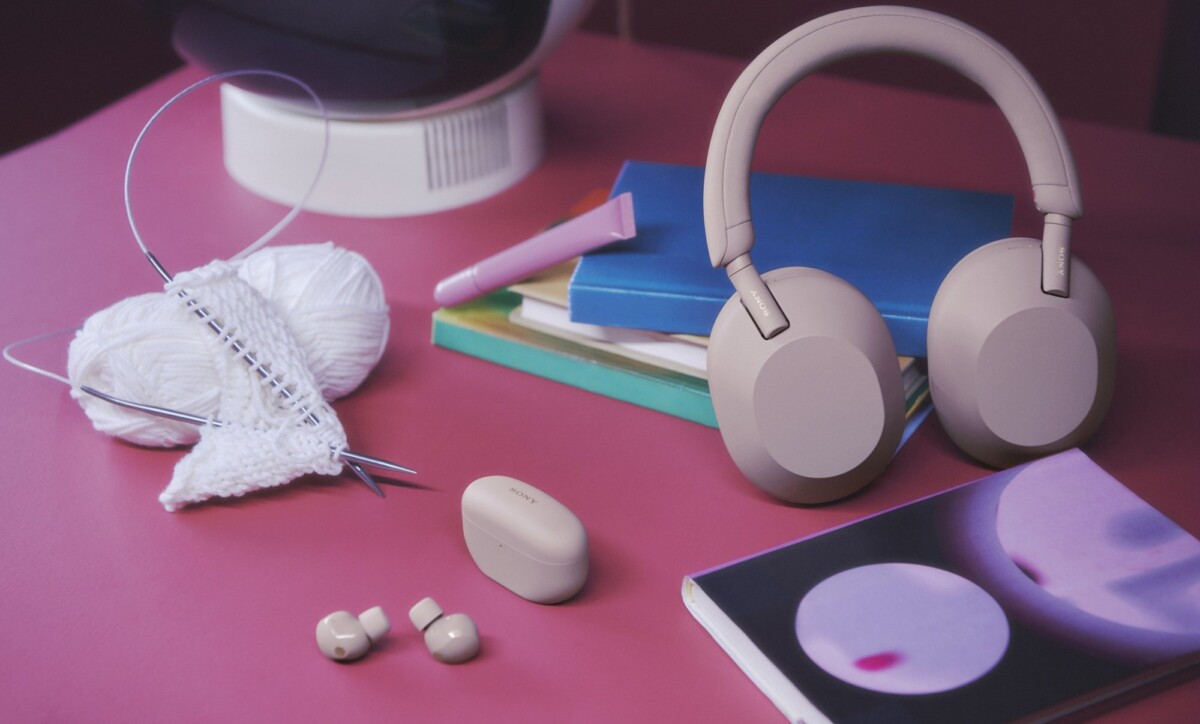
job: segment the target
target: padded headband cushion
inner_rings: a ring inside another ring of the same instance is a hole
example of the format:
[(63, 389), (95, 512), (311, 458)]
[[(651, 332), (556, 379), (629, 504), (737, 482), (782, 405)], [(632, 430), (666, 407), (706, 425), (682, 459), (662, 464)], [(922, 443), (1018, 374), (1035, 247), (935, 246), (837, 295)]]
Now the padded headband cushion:
[(904, 52), (943, 63), (979, 84), (999, 106), (1015, 133), (1027, 161), (1038, 211), (1078, 218), (1082, 215), (1082, 203), (1074, 164), (1060, 124), (1040, 88), (1013, 55), (979, 30), (939, 14), (909, 8), (880, 6), (854, 9), (830, 14), (800, 26), (773, 43), (748, 66), (730, 90), (716, 122), (708, 156), (704, 194), (705, 224), (713, 266), (722, 266), (750, 251), (753, 243), (749, 195), (750, 168), (758, 133), (769, 110), (783, 94), (814, 70), (846, 57), (882, 52)]

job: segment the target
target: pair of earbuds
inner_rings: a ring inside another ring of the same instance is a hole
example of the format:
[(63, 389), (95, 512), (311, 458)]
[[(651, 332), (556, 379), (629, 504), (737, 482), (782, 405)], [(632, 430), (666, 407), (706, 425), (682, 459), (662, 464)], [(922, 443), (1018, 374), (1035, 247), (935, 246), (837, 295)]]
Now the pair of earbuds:
[[(478, 628), (470, 617), (461, 613), (446, 615), (434, 599), (426, 597), (410, 609), (409, 618), (415, 628), (423, 633), (426, 646), (435, 660), (451, 664), (466, 662), (475, 657), (481, 648)], [(372, 646), (391, 630), (391, 622), (381, 607), (375, 606), (356, 617), (347, 611), (337, 611), (321, 619), (316, 626), (316, 641), (321, 652), (334, 661), (351, 661), (363, 657)]]

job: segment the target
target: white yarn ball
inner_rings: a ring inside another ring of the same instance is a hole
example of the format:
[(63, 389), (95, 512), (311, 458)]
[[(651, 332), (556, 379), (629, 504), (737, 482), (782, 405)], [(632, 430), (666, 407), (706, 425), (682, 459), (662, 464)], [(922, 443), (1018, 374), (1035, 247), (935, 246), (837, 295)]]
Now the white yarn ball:
[(382, 284), (375, 270), (361, 255), (327, 242), (323, 244), (266, 247), (247, 257), (239, 267), (238, 275), (270, 300), (306, 354), (309, 366), (321, 387), (326, 401), (340, 398), (358, 387), (381, 358), (388, 337), (389, 315)]
[[(75, 386), (88, 386), (121, 399), (165, 407), (205, 417), (214, 416), (218, 409), (221, 385), (211, 360), (211, 332), (176, 300), (161, 292), (127, 298), (89, 317), (70, 343), (67, 366), (68, 376)], [(195, 425), (154, 417), (114, 405), (72, 388), (72, 392), (98, 431), (141, 445), (164, 447), (192, 444), (198, 440), (199, 430)]]
[[(329, 243), (266, 248), (247, 257), (239, 267), (239, 275), (273, 304), (300, 346), (326, 401), (348, 394), (364, 380), (383, 354), (389, 330), (388, 310), (379, 276), (362, 256)], [(162, 292), (127, 298), (91, 316), (75, 336), (68, 351), (68, 377), (75, 386), (88, 386), (122, 399), (169, 408), (204, 417), (217, 415), (222, 384), (212, 357), (215, 334), (176, 299)], [(80, 391), (72, 391), (97, 430), (140, 445), (163, 447), (192, 444), (198, 440), (199, 427), (115, 406)]]

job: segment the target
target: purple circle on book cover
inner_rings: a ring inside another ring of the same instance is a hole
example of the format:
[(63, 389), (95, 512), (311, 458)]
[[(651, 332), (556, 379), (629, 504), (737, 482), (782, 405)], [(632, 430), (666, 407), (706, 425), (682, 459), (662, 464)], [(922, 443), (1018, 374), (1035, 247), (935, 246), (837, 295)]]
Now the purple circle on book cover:
[(908, 563), (884, 563), (851, 568), (824, 579), (802, 598), (796, 616), (796, 637), (805, 654), (826, 673), (855, 686), (888, 694), (928, 694), (956, 689), (982, 677), (998, 663), (1007, 649), (1010, 633), (1006, 616), (996, 600), (973, 582), (943, 569)]

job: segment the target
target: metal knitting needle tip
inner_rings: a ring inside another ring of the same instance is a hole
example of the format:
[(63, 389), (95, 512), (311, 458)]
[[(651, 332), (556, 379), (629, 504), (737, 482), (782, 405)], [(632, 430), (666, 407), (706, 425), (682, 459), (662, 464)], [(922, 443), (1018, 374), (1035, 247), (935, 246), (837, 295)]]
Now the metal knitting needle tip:
[(174, 280), (170, 274), (154, 255), (148, 250), (144, 252), (147, 259), (158, 274), (163, 278), (164, 282), (169, 283)]
[(397, 464), (380, 458), (348, 450), (342, 450), (340, 455), (349, 465), (351, 462), (387, 470), (409, 474), (416, 474), (415, 470)]
[(347, 466), (369, 487), (380, 497), (385, 497), (383, 492), (369, 473), (360, 465), (356, 462), (346, 460)]
[[(88, 394), (115, 405), (140, 411), (152, 415), (196, 425), (208, 424), (218, 428), (224, 424), (218, 420), (210, 419), (164, 407), (129, 401), (97, 390), (89, 386), (83, 385), (79, 389)], [(414, 470), (380, 458), (356, 452), (343, 448), (337, 453), (342, 461), (381, 498), (385, 496), (374, 480), (361, 466), (368, 465), (382, 469), (409, 474), (417, 474)]]

